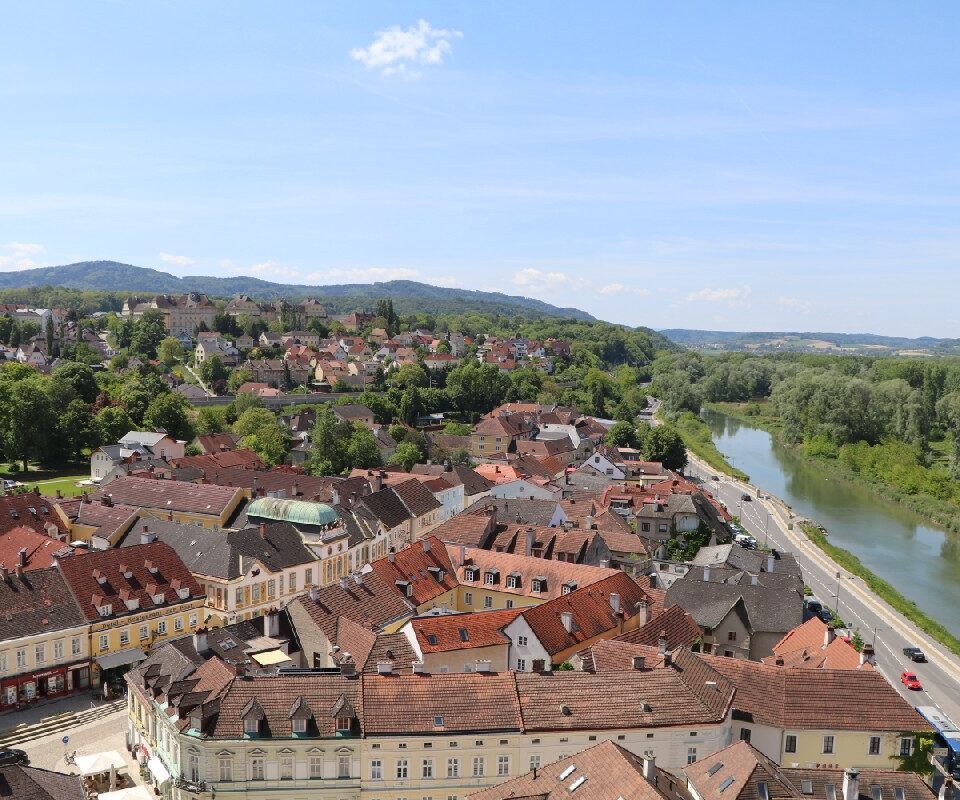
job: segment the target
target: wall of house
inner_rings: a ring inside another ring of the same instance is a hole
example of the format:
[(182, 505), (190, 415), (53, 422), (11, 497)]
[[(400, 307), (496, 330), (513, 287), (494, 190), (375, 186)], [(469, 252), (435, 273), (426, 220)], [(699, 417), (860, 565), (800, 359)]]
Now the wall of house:
[(439, 653), (430, 653), (423, 655), (424, 668), (427, 673), (446, 673), (473, 672), (476, 661), (490, 661), (490, 671), (501, 672), (508, 670), (508, 643), (496, 646), (482, 647), (450, 651)]
[[(749, 658), (751, 638), (749, 630), (735, 610), (731, 610), (715, 629), (708, 635), (704, 635), (704, 642), (712, 647), (711, 652), (716, 655), (725, 656), (729, 655), (736, 658)], [(731, 635), (736, 638), (731, 639)]]
[(542, 662), (544, 669), (549, 670), (553, 662), (551, 655), (541, 643), (525, 618), (517, 617), (504, 628), (504, 632), (510, 640), (509, 657), (510, 668), (514, 671), (532, 672), (534, 668), (534, 662)]
[(509, 500), (517, 498), (547, 500), (555, 499), (557, 495), (556, 491), (529, 482), (525, 480), (516, 480), (494, 486), (490, 493), (492, 497)]
[(776, 644), (786, 634), (786, 630), (782, 632), (755, 632), (751, 635), (749, 659), (758, 661), (765, 657), (773, 654), (773, 649)]
[[(776, 760), (785, 765), (797, 764), (801, 767), (811, 767), (817, 765), (833, 764), (843, 768), (849, 767), (883, 769), (896, 768), (896, 762), (890, 759), (899, 753), (900, 737), (898, 733), (871, 731), (828, 730), (785, 730), (784, 735), (784, 744), (787, 734), (797, 735), (797, 753), (782, 752)], [(880, 754), (869, 755), (869, 744), (871, 736), (881, 736)], [(828, 755), (823, 752), (823, 740), (826, 735), (834, 736), (834, 752)]]

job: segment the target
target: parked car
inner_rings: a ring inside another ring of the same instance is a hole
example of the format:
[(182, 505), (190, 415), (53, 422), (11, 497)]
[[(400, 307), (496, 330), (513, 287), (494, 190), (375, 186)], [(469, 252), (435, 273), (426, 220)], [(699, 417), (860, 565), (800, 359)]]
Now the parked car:
[(806, 602), (806, 609), (817, 616), (823, 609), (822, 604), (818, 601), (814, 599), (808, 599)]
[(830, 609), (826, 608), (821, 608), (816, 614), (822, 621), (828, 624), (834, 622), (834, 617), (833, 613)]
[(925, 663), (927, 659), (924, 652), (919, 648), (910, 646), (903, 648), (903, 654), (913, 661), (919, 663)]
[(915, 673), (908, 671), (903, 671), (900, 677), (902, 683), (910, 690), (922, 690), (922, 685)]
[(752, 501), (752, 496), (748, 493), (743, 493), (741, 499), (744, 501)]
[(29, 757), (23, 750), (14, 748), (0, 748), (0, 766), (25, 765), (29, 765)]
[(719, 481), (720, 479), (718, 475), (713, 475), (712, 477), (711, 475), (711, 480), (715, 481)]

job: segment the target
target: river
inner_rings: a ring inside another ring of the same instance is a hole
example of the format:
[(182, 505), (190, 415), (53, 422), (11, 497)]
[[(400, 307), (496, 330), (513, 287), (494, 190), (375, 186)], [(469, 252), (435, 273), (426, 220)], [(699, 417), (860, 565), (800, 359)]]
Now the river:
[(847, 481), (824, 477), (814, 465), (778, 442), (767, 432), (712, 410), (705, 410), (702, 416), (711, 429), (715, 443), (730, 463), (747, 473), (751, 483), (779, 497), (797, 513), (815, 520), (828, 530), (831, 542), (852, 552), (876, 574), (886, 580), (954, 634), (960, 637), (960, 534), (952, 534), (931, 526), (918, 516), (894, 502), (879, 498), (866, 487)]

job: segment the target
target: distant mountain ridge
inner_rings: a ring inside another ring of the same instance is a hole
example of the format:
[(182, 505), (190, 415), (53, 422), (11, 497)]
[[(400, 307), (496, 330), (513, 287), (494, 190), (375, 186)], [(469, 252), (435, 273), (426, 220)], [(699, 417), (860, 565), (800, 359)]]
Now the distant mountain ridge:
[(887, 355), (907, 353), (930, 354), (951, 354), (960, 353), (960, 339), (928, 337), (899, 337), (865, 333), (854, 334), (821, 332), (730, 332), (687, 329), (659, 329), (658, 332), (675, 343), (691, 349), (721, 351), (772, 352), (818, 352), (823, 353), (838, 352), (871, 355)]
[(593, 316), (579, 309), (558, 307), (532, 298), (498, 293), (436, 286), (414, 281), (402, 280), (361, 284), (340, 284), (320, 286), (277, 283), (247, 276), (222, 277), (202, 276), (179, 277), (162, 271), (111, 261), (85, 261), (66, 265), (0, 273), (0, 290), (50, 285), (82, 290), (124, 293), (181, 293), (191, 291), (221, 297), (243, 294), (262, 300), (311, 296), (322, 301), (334, 312), (347, 312), (374, 305), (377, 299), (391, 297), (398, 313), (424, 312), (455, 314), (469, 312), (548, 316), (594, 321)]

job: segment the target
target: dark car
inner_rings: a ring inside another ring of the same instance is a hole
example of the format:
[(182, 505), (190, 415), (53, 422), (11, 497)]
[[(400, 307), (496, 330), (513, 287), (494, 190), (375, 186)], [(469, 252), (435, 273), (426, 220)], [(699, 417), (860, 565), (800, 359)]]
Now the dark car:
[(747, 493), (743, 493), (742, 496), (742, 500), (745, 501), (752, 501), (752, 499), (751, 495)]
[(806, 603), (806, 609), (815, 615), (819, 615), (823, 608), (822, 604), (818, 601), (814, 600), (808, 600)]
[(822, 608), (818, 611), (814, 613), (825, 623), (831, 623), (834, 619), (834, 615), (828, 608)]
[(920, 663), (925, 663), (927, 659), (924, 653), (920, 648), (914, 647), (905, 647), (903, 650), (903, 654), (913, 661)]
[(0, 766), (23, 765), (29, 764), (29, 757), (23, 750), (12, 748), (0, 748)]

